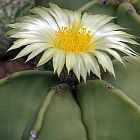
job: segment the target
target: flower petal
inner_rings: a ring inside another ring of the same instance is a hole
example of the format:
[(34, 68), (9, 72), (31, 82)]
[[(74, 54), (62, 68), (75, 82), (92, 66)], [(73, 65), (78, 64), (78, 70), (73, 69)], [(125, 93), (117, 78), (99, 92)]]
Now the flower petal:
[(74, 61), (76, 61), (75, 58), (76, 60), (74, 53), (70, 52), (66, 54), (66, 67), (68, 71), (68, 74), (73, 67), (76, 62)]
[(43, 65), (43, 64), (47, 62), (53, 57), (57, 50), (55, 48), (51, 48), (47, 50), (43, 53), (43, 54), (40, 60), (39, 61), (37, 66)]
[(25, 56), (30, 53), (38, 49), (42, 48), (47, 49), (51, 47), (49, 44), (45, 43), (33, 43), (35, 44), (31, 44), (27, 46), (23, 49), (22, 49), (18, 55), (17, 55), (15, 59)]
[(90, 75), (90, 71), (91, 71), (97, 76), (101, 79), (100, 69), (97, 61), (95, 57), (89, 53), (81, 53), (82, 58), (84, 62), (84, 63), (89, 75)]
[(58, 29), (58, 26), (56, 22), (52, 16), (47, 12), (47, 8), (41, 8), (35, 7), (37, 8), (34, 8), (30, 11), (33, 11), (31, 12), (38, 15), (42, 17), (42, 18), (46, 20), (46, 21), (50, 26), (51, 27), (56, 30)]
[(53, 57), (53, 62), (54, 72), (58, 71), (57, 72), (58, 76), (59, 76), (64, 66), (66, 57), (66, 52), (59, 50), (58, 49)]
[(43, 52), (46, 48), (39, 48), (41, 49), (34, 50), (28, 57), (26, 61), (27, 62), (31, 60), (31, 59), (35, 57), (39, 54)]
[(110, 58), (103, 52), (101, 52), (94, 50), (92, 53), (97, 57), (98, 61), (101, 65), (103, 68), (105, 72), (106, 70), (106, 69), (111, 73), (112, 73), (115, 78), (115, 74), (112, 62)]
[(90, 15), (86, 13), (82, 16), (82, 21), (81, 21), (85, 26), (86, 27), (92, 31), (94, 33), (100, 29), (101, 27), (105, 25), (113, 19), (115, 18), (107, 15)]
[(105, 49), (105, 51), (107, 51), (109, 53), (116, 59), (123, 64), (124, 64), (122, 60), (120, 55), (115, 51), (111, 49)]
[(34, 39), (26, 38), (24, 39), (19, 39), (16, 41), (14, 43), (8, 50), (9, 51), (15, 49), (17, 49), (25, 45), (31, 44), (34, 43), (39, 43), (42, 41), (38, 39)]

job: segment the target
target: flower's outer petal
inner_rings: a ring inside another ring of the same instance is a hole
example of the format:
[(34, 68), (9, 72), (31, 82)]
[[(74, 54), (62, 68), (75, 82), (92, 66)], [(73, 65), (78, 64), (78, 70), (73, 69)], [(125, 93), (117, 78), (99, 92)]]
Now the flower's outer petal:
[(107, 23), (109, 24), (105, 24), (102, 28), (99, 28), (101, 29), (97, 31), (96, 34), (102, 35), (104, 33), (112, 31), (125, 29), (127, 28), (120, 27), (120, 26), (113, 23)]
[(34, 50), (28, 57), (26, 61), (27, 62), (34, 58), (35, 57), (39, 54), (43, 52), (43, 51), (47, 49), (45, 48), (39, 48), (41, 49)]
[(41, 48), (47, 49), (51, 47), (49, 44), (45, 43), (36, 43), (28, 45), (23, 49), (22, 49), (18, 55), (17, 55), (15, 59), (25, 56), (34, 51)]
[(87, 70), (89, 75), (90, 75), (90, 71), (91, 71), (97, 76), (101, 79), (100, 69), (97, 61), (95, 57), (89, 53), (81, 53), (82, 58), (85, 64), (85, 66)]
[(116, 44), (101, 44), (97, 46), (96, 47), (97, 51), (99, 49), (100, 50), (104, 50), (109, 48), (110, 50), (110, 48), (113, 49), (118, 50), (130, 56), (137, 56), (138, 54), (134, 51), (127, 45), (121, 42), (117, 42)]
[(53, 57), (53, 62), (54, 72), (58, 71), (57, 72), (58, 76), (59, 76), (64, 66), (66, 57), (66, 52), (59, 50), (58, 49)]
[[(117, 36), (121, 37), (119, 36), (131, 38), (135, 38), (134, 35), (131, 35), (125, 32), (121, 31), (109, 31), (107, 32), (101, 32), (103, 33), (99, 35), (102, 36), (108, 37), (111, 36), (111, 37), (114, 36), (114, 37)], [(96, 33), (96, 35), (97, 35), (97, 34)]]
[(91, 57), (90, 54), (86, 53), (81, 53), (81, 56), (85, 64), (85, 68), (86, 68), (89, 76), (90, 76), (91, 66), (91, 65), (93, 62)]
[(44, 40), (42, 38), (43, 36), (39, 33), (32, 31), (29, 32), (25, 31), (21, 31), (23, 32), (18, 32), (15, 34), (9, 37), (16, 38), (22, 38), (20, 39), (24, 38), (22, 39), (26, 38), (30, 38), (33, 39), (31, 38), (36, 39)]
[(46, 21), (50, 26), (51, 27), (56, 30), (58, 29), (58, 26), (56, 22), (52, 16), (47, 12), (46, 13), (47, 8), (45, 11), (45, 8), (40, 8), (36, 7), (34, 8), (30, 11), (33, 11), (31, 12), (40, 16), (44, 19), (46, 20)]
[(39, 39), (33, 39), (27, 38), (25, 39), (20, 39), (16, 40), (12, 46), (7, 50), (9, 51), (15, 49), (17, 49), (25, 45), (31, 44), (34, 43), (39, 43), (42, 41)]
[(107, 51), (109, 53), (116, 59), (123, 64), (124, 64), (122, 60), (120, 55), (115, 51), (111, 49), (105, 49), (105, 51)]
[(53, 42), (55, 34), (55, 33), (48, 29), (47, 32), (42, 33), (44, 32), (30, 31), (21, 31), (14, 34), (9, 37), (13, 37), (12, 38), (24, 39), (28, 38), (33, 39), (39, 39), (41, 41), (49, 42)]
[[(45, 28), (55, 30), (43, 19), (38, 18), (40, 17), (35, 18), (29, 17), (24, 17), (24, 19), (19, 23), (9, 24), (8, 26), (15, 29), (26, 29), (32, 31), (32, 30), (37, 31), (41, 31), (39, 30)], [(30, 18), (30, 23), (29, 21)]]
[(55, 4), (49, 3), (50, 7), (53, 9), (57, 16), (61, 21), (62, 23), (63, 21), (63, 26), (68, 26), (69, 24), (69, 18), (67, 12), (65, 12), (65, 10), (59, 7)]
[(79, 69), (80, 65), (78, 59), (77, 58), (77, 54), (73, 54), (75, 55), (75, 62), (73, 66), (73, 70), (78, 80), (79, 82), (80, 80), (80, 73)]
[(110, 48), (121, 51), (124, 53), (127, 53), (125, 54), (130, 53), (132, 55), (140, 55), (138, 53), (133, 50), (126, 44), (122, 42), (118, 41), (112, 41), (114, 40), (111, 41), (105, 38), (100, 37), (102, 38), (100, 39), (99, 40), (94, 42), (93, 45), (93, 47), (91, 45), (91, 50), (93, 48), (93, 50), (95, 45), (96, 47), (96, 49), (100, 49), (100, 50), (104, 49), (105, 51), (106, 48)]
[(107, 15), (90, 15), (86, 13), (82, 16), (82, 22), (86, 28), (87, 28), (93, 32), (94, 33), (100, 29), (101, 27), (105, 25), (113, 19), (115, 18)]
[(138, 43), (132, 39), (127, 37), (121, 36), (110, 36), (106, 38), (110, 40), (111, 43), (112, 41), (112, 43), (116, 41), (120, 42), (124, 42), (136, 45), (139, 45), (139, 43)]
[[(24, 22), (12, 24), (8, 25), (13, 28), (15, 29), (13, 30), (9, 33), (10, 35), (10, 37), (19, 38), (34, 38), (32, 39), (36, 38), (41, 40), (50, 41), (52, 42), (55, 34), (55, 30), (44, 20), (43, 19), (41, 20), (37, 18), (39, 17), (35, 18), (30, 17), (27, 17), (23, 18)], [(30, 22), (30, 23), (27, 22), (31, 21)], [(15, 32), (16, 31), (18, 32)]]
[(75, 57), (74, 53), (70, 52), (69, 51), (66, 55), (66, 67), (68, 71), (68, 74), (73, 67), (76, 62), (75, 61), (76, 58)]
[(47, 50), (43, 53), (43, 54), (40, 60), (39, 61), (37, 66), (43, 65), (44, 64), (50, 60), (55, 54), (57, 50), (55, 48), (51, 48)]
[(79, 69), (80, 73), (80, 74), (82, 77), (84, 81), (85, 82), (86, 82), (87, 72), (86, 67), (85, 69), (85, 64), (82, 58), (81, 53), (80, 53), (78, 54), (77, 55), (77, 60), (78, 64), (77, 62), (78, 66)]
[(48, 12), (48, 13), (52, 15), (57, 23), (59, 28), (63, 27), (61, 26), (65, 26), (69, 25), (68, 16), (66, 13), (64, 13), (63, 9), (59, 8), (58, 6), (54, 4), (50, 4), (50, 8), (46, 8), (46, 9)]
[(45, 20), (44, 22), (36, 19), (37, 20), (33, 22), (32, 20), (32, 23), (24, 22), (11, 24), (8, 26), (14, 29), (19, 29), (20, 32), (20, 30), (33, 31), (42, 32), (45, 30), (41, 30), (45, 28), (47, 29), (51, 29), (51, 27), (53, 31), (54, 30), (51, 26), (50, 28), (50, 24), (49, 26), (48, 24)]
[(9, 30), (6, 34), (8, 36), (10, 36), (20, 31), (19, 29), (13, 29)]
[(124, 53), (134, 55), (139, 55), (127, 45), (124, 43), (122, 42), (127, 42), (131, 44), (134, 44), (139, 45), (137, 42), (130, 38), (121, 36), (120, 37), (118, 36), (111, 37), (111, 36), (104, 37), (103, 35), (103, 37), (95, 36), (91, 42), (90, 44), (90, 48), (92, 49), (96, 48), (97, 49), (107, 48), (111, 48), (122, 51)]
[(98, 51), (94, 50), (93, 51), (92, 53), (97, 57), (98, 61), (101, 65), (103, 68), (105, 72), (106, 70), (106, 69), (111, 73), (112, 73), (115, 78), (115, 74), (112, 62), (110, 58), (103, 52)]
[[(126, 44), (122, 42), (118, 42), (116, 43), (119, 47), (120, 45), (122, 49), (123, 48), (132, 52), (130, 53), (134, 55), (139, 55), (137, 52), (132, 49)], [(114, 47), (114, 49), (115, 49), (115, 48)]]

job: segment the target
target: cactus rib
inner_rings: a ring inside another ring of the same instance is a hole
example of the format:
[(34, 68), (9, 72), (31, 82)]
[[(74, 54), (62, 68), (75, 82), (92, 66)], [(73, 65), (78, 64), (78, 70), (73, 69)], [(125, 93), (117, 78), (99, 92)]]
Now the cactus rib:
[(37, 134), (40, 130), (42, 126), (45, 114), (48, 108), (53, 97), (55, 93), (55, 91), (53, 88), (47, 95), (44, 100), (41, 106), (36, 119), (35, 123), (34, 123), (32, 131), (36, 132), (36, 134), (31, 134), (29, 138), (29, 140), (34, 140), (35, 139)]

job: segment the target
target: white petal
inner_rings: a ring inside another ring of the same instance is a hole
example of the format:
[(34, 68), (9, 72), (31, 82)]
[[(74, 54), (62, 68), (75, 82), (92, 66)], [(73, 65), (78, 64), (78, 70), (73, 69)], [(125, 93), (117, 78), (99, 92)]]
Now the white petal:
[[(130, 38), (134, 38), (134, 35), (131, 35), (126, 33), (122, 31), (110, 31), (106, 32), (101, 32), (103, 33), (98, 35), (107, 37), (112, 36), (110, 37), (114, 36), (120, 36), (118, 37), (122, 36)], [(96, 34), (97, 36), (97, 33)]]
[(105, 49), (105, 51), (107, 51), (109, 53), (116, 59), (123, 64), (124, 64), (122, 60), (120, 55), (115, 51), (111, 49)]
[(85, 26), (85, 27), (89, 29), (94, 33), (97, 31), (103, 26), (113, 19), (114, 17), (109, 16), (105, 15), (90, 15), (86, 13), (85, 13), (82, 18), (82, 22)]
[(36, 32), (32, 31), (29, 32), (25, 31), (23, 32), (18, 32), (11, 36), (9, 37), (18, 38), (26, 38), (37, 39), (41, 39), (42, 41), (42, 37), (41, 34), (40, 34)]
[(77, 58), (79, 63), (77, 64), (79, 64), (79, 68), (80, 74), (82, 77), (84, 81), (85, 82), (86, 82), (87, 72), (86, 67), (85, 69), (85, 64), (82, 58), (81, 54), (80, 52), (78, 56), (77, 54)]
[(62, 26), (68, 26), (69, 24), (68, 19), (68, 15), (65, 15), (65, 14), (62, 9), (60, 9), (57, 5), (53, 4), (50, 4), (50, 7), (52, 8), (47, 8), (46, 10), (53, 16), (57, 23), (60, 29)]
[(120, 27), (120, 26), (113, 23), (109, 23), (107, 24), (101, 28), (99, 28), (101, 29), (97, 31), (96, 34), (102, 35), (104, 33), (117, 30), (124, 29), (126, 28)]
[(139, 55), (134, 51), (127, 45), (123, 43), (119, 42), (118, 41), (116, 45), (115, 43), (113, 44), (102, 44), (101, 46), (101, 44), (97, 46), (96, 45), (96, 49), (104, 50), (108, 48), (112, 48), (116, 50), (118, 50), (126, 54), (132, 56), (130, 55), (135, 55), (133, 56)]
[(81, 53), (81, 55), (85, 64), (85, 66), (87, 70), (89, 75), (90, 75), (90, 71), (91, 71), (97, 76), (101, 79), (100, 69), (97, 61), (95, 57), (89, 53)]
[(110, 36), (106, 38), (113, 42), (114, 40), (114, 42), (117, 41), (126, 42), (132, 44), (139, 45), (137, 42), (127, 37), (115, 36), (110, 37), (112, 36)]
[(38, 43), (42, 41), (39, 39), (33, 39), (27, 38), (25, 39), (19, 39), (16, 41), (14, 43), (8, 50), (9, 51), (15, 49), (17, 49), (25, 45), (31, 44), (34, 43)]
[[(51, 28), (51, 26), (44, 20), (43, 19), (41, 20), (37, 18), (31, 18), (29, 23), (28, 19), (29, 17), (28, 18), (26, 16), (23, 23), (23, 21), (20, 22), (22, 23), (16, 23), (8, 25), (12, 28), (22, 29), (33, 30), (38, 30), (39, 31), (41, 29), (47, 28)], [(26, 21), (26, 17), (27, 19)], [(53, 31), (53, 28), (52, 29)]]
[(105, 53), (94, 50), (92, 53), (97, 57), (98, 61), (101, 65), (103, 68), (105, 72), (106, 70), (106, 69), (111, 73), (112, 73), (115, 78), (115, 75), (113, 65), (111, 60)]
[(38, 66), (42, 65), (49, 61), (55, 54), (57, 50), (54, 48), (49, 48), (51, 49), (46, 50), (43, 54), (41, 58), (38, 63)]
[(32, 13), (37, 14), (47, 21), (47, 22), (53, 29), (57, 30), (58, 28), (58, 26), (56, 22), (52, 16), (48, 13), (46, 8), (39, 8), (37, 7), (32, 9)]
[(64, 66), (66, 57), (66, 52), (59, 50), (58, 49), (53, 57), (53, 62), (54, 72), (58, 71), (57, 72), (59, 76)]
[(43, 41), (49, 42), (47, 41), (52, 41), (54, 38), (55, 33), (52, 31), (48, 29), (47, 32), (43, 32), (31, 31), (21, 31), (14, 34), (9, 37), (18, 38), (23, 38), (24, 40), (24, 38), (39, 39)]
[(47, 49), (45, 48), (39, 48), (41, 49), (34, 50), (28, 57), (26, 61), (27, 62), (38, 55), (39, 54), (43, 52), (43, 51)]
[(76, 62), (74, 61), (76, 61), (75, 58), (76, 60), (74, 53), (68, 52), (66, 55), (66, 67), (68, 71), (69, 74), (69, 72), (73, 67)]
[(69, 18), (67, 12), (59, 7), (55, 4), (49, 3), (51, 4), (49, 4), (52, 9), (53, 9), (57, 16), (61, 21), (62, 23), (63, 21), (63, 26), (69, 25)]
[(75, 62), (73, 66), (73, 70), (78, 80), (80, 81), (80, 74), (84, 80), (84, 82), (86, 82), (87, 72), (87, 71), (84, 64), (83, 60), (80, 54), (76, 53), (78, 54), (74, 54), (76, 58), (75, 61)]
[(27, 46), (23, 49), (22, 49), (18, 55), (17, 55), (15, 59), (22, 57), (38, 49), (42, 48), (47, 49), (51, 47), (49, 44), (45, 43), (33, 43), (35, 44), (31, 44)]
[(79, 68), (80, 66), (79, 61), (79, 57), (77, 60), (77, 54), (74, 54), (76, 59), (75, 58), (75, 62), (73, 66), (73, 70), (78, 80), (79, 82), (80, 80), (80, 72)]

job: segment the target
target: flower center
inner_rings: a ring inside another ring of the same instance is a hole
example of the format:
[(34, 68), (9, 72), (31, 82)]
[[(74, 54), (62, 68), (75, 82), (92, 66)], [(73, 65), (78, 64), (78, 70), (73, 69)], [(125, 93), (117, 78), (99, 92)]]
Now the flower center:
[(79, 23), (77, 22), (73, 22), (72, 26), (71, 28), (64, 26), (66, 27), (63, 27), (56, 32), (56, 38), (55, 47), (62, 50), (69, 52), (84, 52), (89, 50), (89, 44), (91, 40), (91, 31), (89, 31)]

